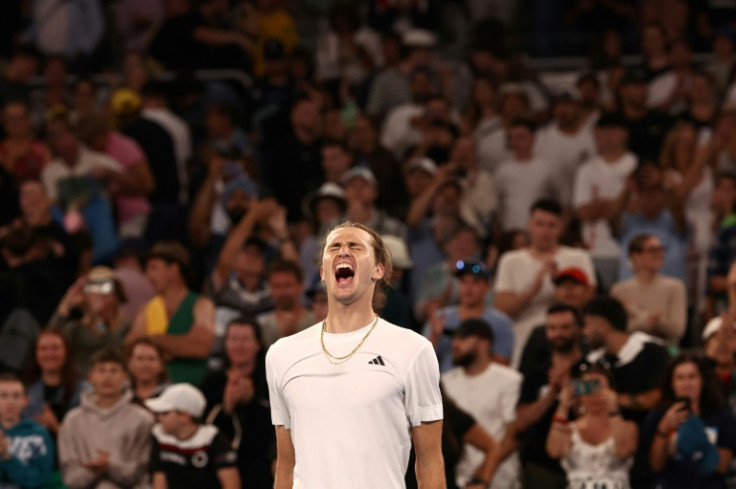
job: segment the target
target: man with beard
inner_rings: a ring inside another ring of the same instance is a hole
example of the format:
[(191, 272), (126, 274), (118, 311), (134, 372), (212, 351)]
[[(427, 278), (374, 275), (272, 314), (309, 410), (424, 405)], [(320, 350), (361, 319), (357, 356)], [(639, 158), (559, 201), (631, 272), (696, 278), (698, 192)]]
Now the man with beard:
[(524, 444), (520, 455), (524, 466), (524, 478), (526, 487), (544, 487), (548, 489), (564, 489), (567, 485), (565, 473), (557, 461), (550, 458), (545, 451), (546, 440), (558, 402), (559, 393), (568, 383), (574, 372), (580, 371), (580, 364), (583, 359), (583, 354), (580, 343), (583, 323), (579, 307), (569, 304), (557, 303), (548, 308), (546, 324), (542, 326), (548, 345), (545, 358), (540, 358), (522, 370), (524, 379), (517, 409), (516, 431), (524, 434)]
[(456, 468), (458, 487), (469, 487), (479, 483), (490, 488), (509, 488), (514, 489), (520, 487), (520, 469), (518, 456), (515, 452), (516, 448), (514, 424), (522, 377), (517, 371), (493, 361), (491, 352), (494, 339), (494, 334), (488, 323), (481, 319), (467, 319), (456, 329), (452, 344), (454, 368), (441, 376), (442, 386), (447, 396), (455, 402), (459, 408), (471, 415), (496, 440), (500, 440), (500, 447), (498, 453), (498, 466), (491, 481), (479, 481), (474, 476), (476, 468), (483, 462), (485, 453), (467, 444), (464, 448), (464, 453)]
[(277, 340), (303, 330), (316, 323), (315, 315), (303, 306), (301, 301), (303, 289), (303, 279), (301, 269), (297, 263), (289, 260), (277, 260), (270, 265), (268, 271), (268, 281), (270, 292), (274, 307), (273, 311), (259, 315), (257, 321), (261, 328), (262, 338), (262, 345), (265, 351)]

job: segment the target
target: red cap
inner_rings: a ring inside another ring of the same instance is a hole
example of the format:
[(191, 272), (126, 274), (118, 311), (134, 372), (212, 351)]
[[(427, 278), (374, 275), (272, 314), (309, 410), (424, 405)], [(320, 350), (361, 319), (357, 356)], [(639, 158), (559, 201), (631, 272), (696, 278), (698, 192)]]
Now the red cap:
[(568, 267), (558, 272), (555, 276), (553, 280), (554, 284), (558, 285), (564, 281), (571, 280), (578, 283), (586, 286), (590, 286), (590, 282), (585, 272), (581, 269), (577, 267)]

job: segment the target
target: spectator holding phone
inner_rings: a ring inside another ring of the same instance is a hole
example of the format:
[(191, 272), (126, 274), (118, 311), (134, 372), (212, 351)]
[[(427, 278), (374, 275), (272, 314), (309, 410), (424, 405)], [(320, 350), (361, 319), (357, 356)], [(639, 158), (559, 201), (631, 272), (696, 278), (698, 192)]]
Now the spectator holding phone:
[(704, 358), (690, 353), (684, 353), (673, 359), (667, 369), (663, 386), (661, 407), (648, 415), (643, 427), (643, 439), (645, 446), (649, 446), (649, 462), (657, 477), (657, 487), (664, 489), (690, 488), (695, 487), (705, 489), (725, 487), (725, 475), (736, 448), (736, 421), (726, 405), (715, 374), (708, 366)]
[[(554, 459), (559, 459), (568, 479), (568, 487), (583, 488), (605, 487), (629, 489), (629, 470), (633, 463), (633, 456), (637, 449), (638, 431), (635, 423), (624, 420), (619, 409), (615, 391), (611, 389), (608, 379), (600, 370), (594, 368), (588, 370), (581, 379), (570, 383), (562, 389), (560, 399), (546, 443), (547, 453)], [(582, 415), (573, 422), (568, 421), (570, 410), (576, 406)]]

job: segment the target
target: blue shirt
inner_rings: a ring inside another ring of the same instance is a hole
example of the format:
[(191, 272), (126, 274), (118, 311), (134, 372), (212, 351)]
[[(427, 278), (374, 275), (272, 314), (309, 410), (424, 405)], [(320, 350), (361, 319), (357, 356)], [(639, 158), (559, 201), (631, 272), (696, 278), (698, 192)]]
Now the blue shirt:
[(669, 210), (665, 210), (656, 217), (650, 220), (638, 213), (625, 213), (622, 218), (622, 226), (620, 239), (622, 251), (620, 258), (619, 273), (619, 280), (623, 281), (633, 276), (633, 272), (629, 266), (628, 249), (629, 242), (635, 237), (642, 234), (650, 234), (659, 238), (666, 251), (664, 263), (661, 274), (670, 277), (677, 278), (688, 284), (687, 269), (687, 255), (688, 245), (687, 234), (681, 234), (673, 216)]
[[(492, 352), (497, 355), (504, 357), (510, 360), (512, 356), (514, 339), (513, 334), (513, 325), (511, 320), (508, 316), (493, 308), (487, 307), (484, 311), (481, 318), (489, 324), (493, 332), (494, 338), (492, 346)], [(441, 372), (449, 371), (453, 367), (451, 337), (447, 335), (443, 334), (438, 341), (435, 349), (438, 357)], [(445, 331), (457, 329), (461, 322), (457, 306), (450, 306), (442, 309), (440, 313), (445, 313), (445, 323), (444, 327)], [(431, 325), (427, 322), (423, 333), (425, 337), (431, 336)]]

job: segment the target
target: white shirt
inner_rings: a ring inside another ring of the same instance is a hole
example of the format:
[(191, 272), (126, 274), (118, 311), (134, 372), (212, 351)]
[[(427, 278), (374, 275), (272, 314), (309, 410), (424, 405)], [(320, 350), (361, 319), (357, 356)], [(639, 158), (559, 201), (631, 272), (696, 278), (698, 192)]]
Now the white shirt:
[(144, 108), (142, 112), (143, 117), (157, 123), (165, 129), (170, 135), (174, 143), (175, 154), (177, 161), (177, 173), (180, 183), (180, 191), (179, 200), (182, 204), (186, 203), (187, 197), (188, 180), (187, 165), (192, 156), (192, 142), (190, 129), (184, 121), (168, 109), (164, 108)]
[[(623, 190), (626, 179), (636, 167), (637, 159), (632, 153), (627, 152), (618, 160), (611, 162), (604, 161), (600, 156), (596, 156), (579, 168), (575, 176), (573, 207), (578, 208), (591, 203), (597, 198), (608, 200), (617, 198)], [(620, 247), (618, 242), (613, 236), (609, 223), (605, 218), (594, 221), (583, 221), (582, 230), (583, 241), (593, 257), (600, 258), (618, 258), (620, 253)]]
[[(442, 375), (442, 384), (446, 395), (454, 401), (458, 407), (474, 417), (477, 423), (481, 426), (500, 444), (506, 433), (508, 424), (516, 420), (516, 409), (523, 377), (520, 373), (513, 369), (493, 362), (484, 372), (471, 376), (467, 375), (462, 368), (457, 367)], [(465, 487), (485, 458), (484, 452), (469, 444), (465, 444), (462, 457), (455, 468), (458, 487)], [(518, 487), (520, 478), (520, 467), (518, 455), (515, 451), (499, 466), (489, 487), (506, 488)]]
[(592, 130), (589, 126), (583, 125), (576, 134), (572, 135), (562, 132), (556, 124), (552, 124), (540, 131), (537, 138), (536, 153), (550, 163), (559, 181), (561, 203), (566, 206), (570, 204), (576, 170), (584, 163), (596, 154), (596, 147)]
[(409, 102), (395, 108), (389, 112), (383, 124), (381, 132), (381, 143), (385, 148), (393, 153), (396, 158), (402, 161), (407, 150), (420, 142), (422, 135), (420, 131), (412, 124), (412, 119), (421, 116), (425, 111), (424, 106)]
[(558, 184), (553, 175), (551, 165), (545, 160), (536, 157), (529, 161), (523, 162), (513, 159), (501, 164), (496, 174), (497, 190), (501, 223), (504, 231), (508, 231), (516, 229), (525, 229), (529, 215), (531, 206), (540, 198), (554, 198), (558, 196)]
[[(411, 426), (442, 419), (442, 402), (439, 390), (439, 365), (431, 343), (416, 333), (379, 319), (375, 328), (352, 358), (339, 365), (331, 364), (322, 350), (320, 342), (321, 323), (288, 337), (279, 340), (267, 351), (266, 366), (273, 424), (289, 428), (295, 451), (294, 489), (405, 489), (404, 478), (411, 446)], [(369, 332), (370, 324), (356, 331), (343, 334), (324, 334), (325, 348), (335, 356), (348, 355)]]
[(107, 169), (119, 172), (123, 172), (123, 167), (116, 161), (105, 154), (91, 150), (85, 146), (80, 144), (78, 160), (74, 166), (70, 166), (65, 162), (57, 158), (48, 163), (44, 168), (41, 175), (41, 179), (43, 183), (50, 200), (56, 201), (58, 197), (58, 184), (60, 180), (73, 176), (84, 176), (92, 174), (96, 169)]
[(512, 158), (512, 154), (508, 146), (506, 131), (499, 118), (496, 117), (482, 121), (473, 132), (473, 136), (476, 143), (476, 148), (478, 163), (481, 168), (493, 174), (501, 163)]
[[(505, 252), (500, 258), (495, 283), (496, 293), (507, 292), (518, 294), (528, 289), (534, 281), (537, 274), (542, 266), (542, 262), (532, 257), (528, 249)], [(533, 328), (544, 323), (547, 309), (554, 300), (554, 284), (548, 274), (539, 291), (514, 319), (514, 353), (512, 361), (513, 365), (518, 365), (524, 347)], [(595, 285), (596, 279), (594, 268), (589, 254), (584, 250), (564, 246), (560, 246), (554, 258), (558, 270), (570, 267), (578, 267), (586, 273), (591, 285)]]

